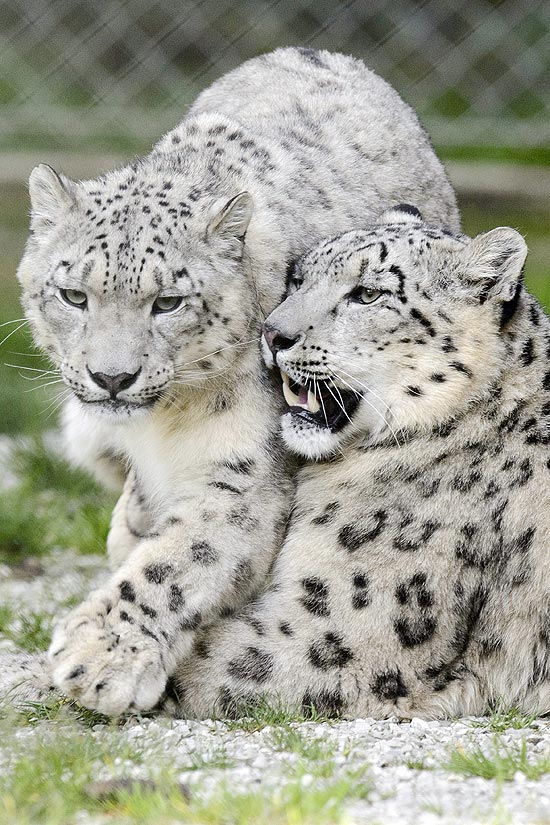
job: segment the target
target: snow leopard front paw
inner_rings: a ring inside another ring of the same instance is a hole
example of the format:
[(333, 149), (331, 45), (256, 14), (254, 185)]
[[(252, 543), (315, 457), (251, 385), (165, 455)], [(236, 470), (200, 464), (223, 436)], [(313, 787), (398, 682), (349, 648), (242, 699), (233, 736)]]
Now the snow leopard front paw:
[(161, 697), (168, 678), (162, 644), (155, 634), (128, 614), (113, 592), (97, 591), (65, 618), (55, 629), (49, 652), (54, 684), (65, 694), (75, 699), (84, 706), (109, 716), (116, 716), (128, 711), (143, 711), (151, 709)]

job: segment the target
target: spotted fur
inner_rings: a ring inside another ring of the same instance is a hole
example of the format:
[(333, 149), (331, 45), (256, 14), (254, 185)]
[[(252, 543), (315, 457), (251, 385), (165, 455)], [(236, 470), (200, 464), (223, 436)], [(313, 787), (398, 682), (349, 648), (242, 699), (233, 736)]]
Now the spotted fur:
[(389, 86), (352, 58), (304, 49), (283, 49), (244, 64), (202, 93), (183, 122), (161, 140), (148, 156), (95, 180), (75, 183), (41, 165), (31, 174), (32, 233), (19, 270), (24, 305), (38, 343), (50, 354), (73, 395), (64, 415), (70, 453), (80, 465), (117, 456), (131, 470), (113, 519), (108, 551), (116, 571), (110, 583), (78, 607), (57, 628), (50, 653), (56, 685), (86, 705), (110, 714), (154, 705), (177, 661), (190, 652), (197, 629), (248, 601), (260, 589), (277, 548), (290, 494), (289, 473), (276, 438), (281, 401), (262, 371), (258, 345), (260, 318), (280, 302), (290, 262), (330, 231), (356, 225), (397, 199), (415, 199), (432, 219), (459, 227), (453, 192), (414, 114)]
[[(499, 700), (536, 714), (550, 712), (550, 581), (547, 556), (550, 533), (550, 321), (522, 284), (521, 272), (527, 246), (516, 231), (501, 227), (470, 240), (425, 223), (410, 209), (386, 214), (382, 224), (326, 241), (300, 260), (295, 275), (297, 290), (266, 320), (288, 343), (276, 356), (277, 364), (298, 382), (329, 377), (335, 392), (354, 385), (361, 401), (345, 426), (327, 435), (297, 408), (282, 417), (285, 441), (296, 451), (320, 459), (300, 470), (291, 523), (268, 590), (246, 612), (211, 628), (203, 637), (203, 650), (180, 666), (181, 714), (207, 716), (221, 708), (236, 713), (243, 703), (260, 699), (345, 716), (440, 717), (481, 713)], [(357, 290), (365, 288), (374, 301), (357, 303)], [(251, 614), (263, 631), (247, 620)]]

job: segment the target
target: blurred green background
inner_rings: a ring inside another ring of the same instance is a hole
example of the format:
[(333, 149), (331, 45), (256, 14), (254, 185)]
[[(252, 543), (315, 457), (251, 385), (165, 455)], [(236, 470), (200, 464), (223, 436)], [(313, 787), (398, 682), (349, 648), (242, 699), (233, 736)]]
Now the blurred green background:
[(461, 156), (489, 157), (548, 158), (550, 138), (549, 108), (550, 104), (550, 5), (542, 0), (178, 0), (0, 0), (0, 147), (20, 149), (23, 145), (58, 150), (139, 152), (173, 124), (201, 89), (248, 58), (282, 45), (299, 45), (352, 53), (392, 83), (418, 112), (437, 145)]
[[(527, 284), (546, 307), (550, 305), (550, 285), (547, 262), (550, 258), (550, 81), (550, 3), (525, 0), (247, 0), (73, 0), (0, 0), (0, 324), (21, 317), (15, 273), (27, 234), (28, 214), (26, 183), (31, 166), (43, 160), (76, 178), (90, 176), (147, 149), (160, 135), (179, 121), (196, 94), (213, 80), (249, 57), (282, 45), (303, 45), (352, 53), (390, 81), (419, 114), (448, 168), (459, 195), (465, 231), (471, 234), (503, 224), (518, 228), (526, 237), (530, 250), (526, 271)], [(63, 387), (56, 384), (41, 390), (32, 370), (46, 365), (33, 350), (25, 326), (7, 324), (0, 328), (0, 351), (0, 433), (29, 433), (51, 428), (55, 424), (57, 398)]]

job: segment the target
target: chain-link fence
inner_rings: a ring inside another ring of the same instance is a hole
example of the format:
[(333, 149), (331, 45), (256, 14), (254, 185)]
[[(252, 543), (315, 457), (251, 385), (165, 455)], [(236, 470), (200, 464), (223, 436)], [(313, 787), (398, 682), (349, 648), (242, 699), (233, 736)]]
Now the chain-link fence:
[(282, 45), (303, 44), (355, 54), (391, 82), (417, 110), (438, 146), (489, 144), (530, 147), (550, 142), (550, 3), (531, 0), (324, 0), (25, 0), (0, 1), (0, 148), (105, 148), (142, 149), (177, 122), (200, 89), (247, 58)]

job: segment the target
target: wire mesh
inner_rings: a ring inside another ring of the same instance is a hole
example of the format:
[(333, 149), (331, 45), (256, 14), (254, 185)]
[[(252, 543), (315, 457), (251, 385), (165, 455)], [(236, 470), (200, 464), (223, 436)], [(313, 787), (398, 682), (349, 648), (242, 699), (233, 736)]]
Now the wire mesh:
[(417, 110), (437, 145), (453, 146), (494, 144), (530, 147), (549, 143), (550, 127), (550, 3), (528, 0), (249, 0), (5, 0), (0, 3), (0, 147), (13, 148), (144, 148), (180, 120), (195, 95), (215, 78), (250, 57), (282, 45), (306, 45), (354, 54), (391, 82)]

